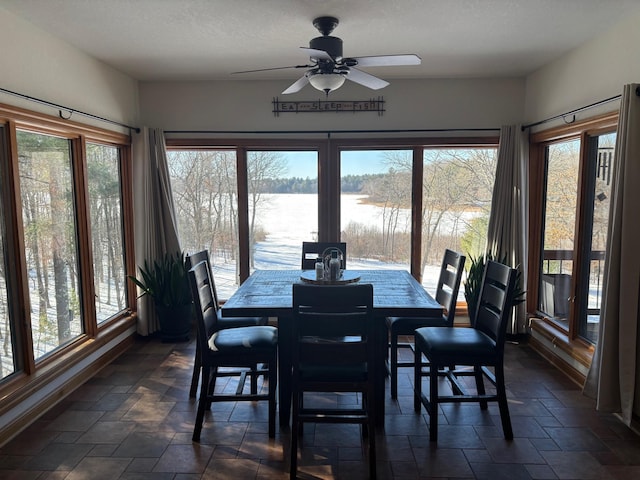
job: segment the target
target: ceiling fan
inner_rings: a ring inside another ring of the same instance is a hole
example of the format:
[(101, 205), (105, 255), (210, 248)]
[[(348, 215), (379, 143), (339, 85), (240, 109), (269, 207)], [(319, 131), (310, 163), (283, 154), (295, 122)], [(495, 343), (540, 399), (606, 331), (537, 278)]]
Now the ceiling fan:
[(313, 24), (322, 35), (311, 40), (308, 47), (300, 47), (309, 54), (310, 64), (269, 68), (236, 72), (234, 74), (286, 69), (291, 68), (303, 68), (307, 69), (304, 75), (282, 92), (284, 95), (298, 92), (309, 83), (315, 88), (328, 94), (342, 86), (347, 79), (369, 88), (377, 90), (387, 86), (389, 82), (354, 67), (420, 65), (421, 57), (413, 54), (354, 57), (343, 58), (343, 43), (342, 39), (330, 35), (339, 22), (337, 18), (328, 16), (322, 16), (313, 20)]

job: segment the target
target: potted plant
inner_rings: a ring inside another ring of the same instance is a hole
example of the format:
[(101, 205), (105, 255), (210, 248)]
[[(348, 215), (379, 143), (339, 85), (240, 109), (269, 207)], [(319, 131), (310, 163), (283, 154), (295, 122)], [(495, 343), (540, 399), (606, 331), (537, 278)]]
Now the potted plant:
[[(475, 315), (485, 267), (487, 261), (493, 260), (493, 255), (489, 253), (485, 255), (481, 254), (474, 258), (470, 253), (468, 256), (469, 260), (466, 279), (464, 283), (464, 293), (467, 304), (471, 326), (475, 323)], [(513, 307), (525, 301), (525, 291), (521, 289), (521, 279), (522, 273), (519, 267), (515, 267), (517, 271), (516, 276), (516, 285), (514, 294)], [(506, 265), (506, 257), (499, 262)]]
[(155, 261), (151, 264), (146, 260), (144, 266), (139, 268), (140, 278), (130, 275), (129, 278), (143, 291), (142, 295), (150, 295), (153, 299), (159, 323), (163, 341), (185, 341), (189, 339), (192, 317), (192, 298), (183, 253), (179, 251), (173, 253), (165, 253), (161, 259)]

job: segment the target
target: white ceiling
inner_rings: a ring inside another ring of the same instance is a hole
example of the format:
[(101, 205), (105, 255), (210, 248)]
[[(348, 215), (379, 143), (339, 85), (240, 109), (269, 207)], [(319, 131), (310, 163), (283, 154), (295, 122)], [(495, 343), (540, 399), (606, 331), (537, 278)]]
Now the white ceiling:
[(100, 60), (141, 81), (178, 81), (283, 78), (295, 80), (303, 71), (293, 69), (230, 76), (233, 71), (305, 64), (309, 60), (298, 47), (307, 47), (310, 39), (320, 35), (311, 22), (316, 16), (337, 16), (341, 22), (332, 34), (344, 40), (344, 57), (414, 53), (422, 57), (422, 65), (409, 67), (371, 67), (363, 70), (383, 78), (425, 78), (523, 76), (609, 29), (628, 16), (640, 14), (640, 0), (0, 0), (0, 7), (30, 22)]

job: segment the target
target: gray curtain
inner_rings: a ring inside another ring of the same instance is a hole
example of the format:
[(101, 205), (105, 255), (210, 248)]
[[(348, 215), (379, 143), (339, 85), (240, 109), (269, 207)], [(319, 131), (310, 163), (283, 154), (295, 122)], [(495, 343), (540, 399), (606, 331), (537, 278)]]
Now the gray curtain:
[[(526, 291), (528, 208), (528, 185), (526, 179), (528, 159), (528, 140), (520, 125), (502, 126), (500, 133), (495, 181), (493, 191), (487, 238), (487, 253), (492, 255), (494, 259), (500, 260), (504, 258), (511, 267), (519, 266), (522, 273), (520, 288)], [(514, 334), (527, 333), (526, 304), (521, 303), (515, 307), (507, 333)]]
[[(165, 252), (175, 252), (180, 250), (175, 213), (168, 170), (164, 132), (160, 129), (150, 129), (145, 127), (133, 139), (134, 222), (136, 264), (140, 267), (145, 261), (152, 262), (162, 257)], [(139, 298), (137, 303), (138, 313), (137, 331), (142, 335), (149, 335), (159, 329), (152, 299), (146, 295)]]
[(623, 421), (630, 426), (634, 416), (640, 415), (640, 302), (640, 215), (640, 101), (638, 84), (631, 84), (624, 87), (620, 108), (613, 170), (612, 197), (609, 216), (608, 237), (605, 259), (604, 288), (598, 342), (584, 388), (584, 393), (597, 399), (597, 409), (601, 411), (620, 413)]

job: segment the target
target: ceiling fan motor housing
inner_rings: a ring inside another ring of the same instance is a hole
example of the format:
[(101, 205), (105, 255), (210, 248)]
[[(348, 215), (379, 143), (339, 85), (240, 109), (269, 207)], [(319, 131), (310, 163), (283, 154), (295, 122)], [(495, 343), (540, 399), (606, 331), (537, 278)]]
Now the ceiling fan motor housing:
[(320, 36), (312, 39), (309, 44), (310, 48), (324, 51), (328, 53), (336, 62), (342, 59), (343, 51), (343, 42), (341, 38), (330, 36)]

